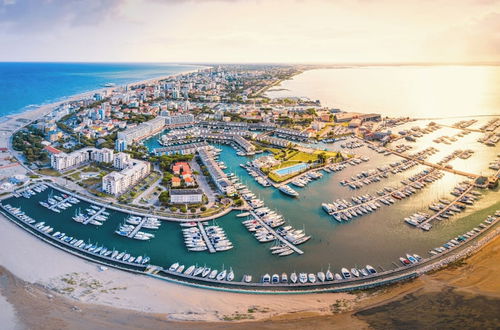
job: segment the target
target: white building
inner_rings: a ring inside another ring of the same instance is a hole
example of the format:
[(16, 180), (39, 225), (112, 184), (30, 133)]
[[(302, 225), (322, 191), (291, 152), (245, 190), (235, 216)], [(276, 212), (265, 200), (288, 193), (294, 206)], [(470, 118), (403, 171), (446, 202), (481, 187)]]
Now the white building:
[(198, 154), (202, 163), (206, 168), (212, 180), (220, 192), (221, 192), (229, 196), (234, 195), (236, 191), (234, 187), (227, 177), (227, 176), (222, 170), (212, 156), (207, 150), (202, 149), (198, 150)]
[(170, 204), (197, 204), (202, 203), (203, 193), (201, 189), (170, 189)]
[(131, 155), (126, 153), (119, 153), (115, 155), (115, 156), (113, 164), (114, 168), (121, 170), (125, 169), (130, 163), (131, 161)]
[(116, 196), (124, 193), (149, 174), (151, 170), (149, 162), (133, 159), (127, 154), (120, 153), (116, 155), (114, 164), (116, 168), (122, 170), (119, 172), (114, 171), (106, 175), (102, 178), (102, 190), (107, 193)]
[(173, 126), (190, 125), (194, 124), (194, 116), (191, 114), (184, 114), (180, 115), (170, 116), (165, 117), (165, 125), (169, 126)]
[(129, 145), (133, 143), (155, 134), (159, 132), (164, 128), (165, 124), (165, 117), (158, 117), (148, 121), (140, 124), (140, 125), (130, 128), (118, 133), (117, 138), (126, 142), (126, 145)]
[(63, 171), (74, 166), (78, 166), (90, 161), (99, 162), (109, 163), (113, 162), (114, 157), (113, 150), (105, 148), (101, 149), (93, 148), (85, 148), (80, 150), (75, 151), (68, 154), (63, 152), (51, 155), (51, 167), (58, 171)]

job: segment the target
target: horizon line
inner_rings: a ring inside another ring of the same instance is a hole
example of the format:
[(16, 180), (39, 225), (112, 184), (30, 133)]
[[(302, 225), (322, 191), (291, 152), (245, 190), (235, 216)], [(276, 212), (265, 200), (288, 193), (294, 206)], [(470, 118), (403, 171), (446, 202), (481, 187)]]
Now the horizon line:
[(76, 64), (149, 64), (192, 65), (274, 65), (319, 66), (440, 66), (438, 65), (447, 66), (459, 65), (464, 66), (500, 66), (500, 61), (455, 61), (457, 62), (448, 61), (444, 62), (440, 61), (434, 61), (382, 62), (258, 62), (207, 62), (185, 61), (167, 61), (163, 62), (153, 61), (52, 61), (38, 60), (30, 61), (8, 61), (0, 60), (0, 63), (31, 63)]

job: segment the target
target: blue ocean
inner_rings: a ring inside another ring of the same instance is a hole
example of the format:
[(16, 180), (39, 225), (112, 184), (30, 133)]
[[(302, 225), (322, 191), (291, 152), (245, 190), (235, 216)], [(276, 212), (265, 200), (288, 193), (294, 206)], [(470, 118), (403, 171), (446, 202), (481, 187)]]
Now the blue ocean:
[(168, 64), (114, 63), (50, 63), (0, 62), (0, 117), (21, 112), (28, 109), (45, 104), (59, 101), (69, 96), (101, 88), (107, 83), (113, 83), (121, 85), (152, 78), (184, 72), (200, 68), (200, 66)]

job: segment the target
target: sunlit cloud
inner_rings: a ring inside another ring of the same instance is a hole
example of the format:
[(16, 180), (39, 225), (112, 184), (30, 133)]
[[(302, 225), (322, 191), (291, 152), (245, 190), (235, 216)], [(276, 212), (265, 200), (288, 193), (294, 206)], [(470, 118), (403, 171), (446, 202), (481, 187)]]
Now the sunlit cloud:
[(415, 62), (438, 61), (460, 62), (473, 61), (500, 61), (499, 10), (497, 0), (432, 1), (358, 0), (353, 1), (301, 0), (167, 0), (100, 0), (4, 0), (0, 7), (0, 41), (10, 46), (0, 51), (0, 60), (122, 61), (191, 62)]

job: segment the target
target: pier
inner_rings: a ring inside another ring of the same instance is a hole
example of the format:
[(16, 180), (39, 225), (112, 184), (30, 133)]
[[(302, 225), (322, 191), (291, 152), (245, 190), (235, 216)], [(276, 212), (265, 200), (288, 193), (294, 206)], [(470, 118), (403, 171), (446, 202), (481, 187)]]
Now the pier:
[(197, 223), (198, 227), (206, 243), (210, 253), (215, 253), (216, 251), (207, 235), (204, 227), (202, 223), (200, 222)]
[(83, 220), (82, 224), (86, 225), (92, 221), (96, 217), (106, 210), (107, 209), (103, 207), (93, 215), (88, 218), (84, 221)]
[(406, 155), (403, 154), (389, 148), (386, 148), (387, 150), (396, 155), (400, 157), (415, 161), (423, 165), (424, 165), (435, 168), (436, 169), (446, 171), (455, 174), (467, 177), (472, 179), (476, 179), (481, 176), (480, 175), (463, 171), (457, 170), (440, 165), (423, 160), (420, 160), (417, 158)]
[[(340, 209), (332, 213), (347, 211), (354, 209), (365, 204), (377, 201), (384, 198), (391, 197), (393, 193), (402, 192), (408, 187), (405, 185), (398, 189), (396, 189), (381, 196), (374, 197), (374, 198), (365, 202), (357, 204), (355, 204), (352, 206), (342, 209)], [(414, 181), (415, 182), (417, 182), (422, 183), (425, 179), (433, 174), (435, 174), (435, 169), (432, 169), (429, 173)]]
[(358, 178), (354, 180), (345, 180), (347, 181), (344, 187), (348, 187), (351, 184), (363, 183), (364, 180), (370, 180), (376, 177), (379, 177), (384, 175), (385, 173), (387, 176), (383, 178), (387, 178), (389, 174), (393, 174), (392, 171), (394, 170), (402, 172), (407, 170), (413, 167), (415, 165), (412, 165), (405, 169), (405, 166), (408, 166), (408, 163), (403, 163), (403, 164), (383, 170), (381, 170), (377, 168), (377, 172), (373, 174), (366, 176), (361, 177), (363, 178)]
[(127, 237), (132, 238), (137, 234), (144, 224), (146, 222), (147, 218), (145, 217), (143, 217), (139, 224), (127, 235)]
[(277, 233), (276, 232), (273, 228), (269, 226), (263, 221), (261, 219), (253, 210), (249, 211), (254, 218), (256, 220), (273, 235), (275, 236), (275, 238), (279, 240), (286, 245), (295, 252), (299, 254), (303, 254), (304, 252), (298, 248), (293, 244), (287, 240)]
[(53, 211), (59, 207), (59, 205), (61, 205), (66, 202), (73, 197), (71, 195), (67, 197), (62, 200), (57, 202), (57, 203), (50, 206), (49, 209)]
[(445, 212), (452, 206), (458, 202), (458, 200), (465, 196), (468, 193), (473, 189), (473, 186), (471, 184), (462, 194), (457, 197), (449, 204), (441, 210), (430, 217), (426, 220), (419, 224), (417, 227), (422, 229), (422, 226), (425, 224), (429, 223)]

